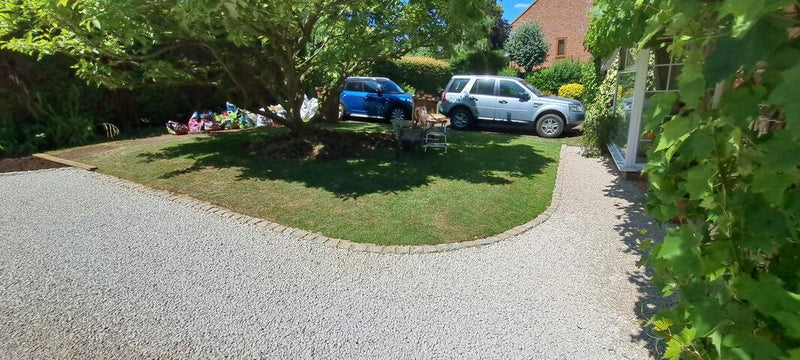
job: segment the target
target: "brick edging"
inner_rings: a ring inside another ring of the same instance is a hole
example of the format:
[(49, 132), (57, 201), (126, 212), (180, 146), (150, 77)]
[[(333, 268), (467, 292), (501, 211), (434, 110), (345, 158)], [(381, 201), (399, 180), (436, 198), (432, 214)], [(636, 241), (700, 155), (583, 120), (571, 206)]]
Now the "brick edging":
[(559, 206), (561, 201), (563, 188), (563, 178), (562, 169), (566, 145), (562, 144), (555, 185), (552, 196), (551, 202), (547, 209), (533, 220), (496, 235), (481, 239), (462, 242), (431, 245), (380, 245), (364, 243), (358, 243), (346, 240), (331, 238), (301, 229), (287, 227), (264, 219), (256, 218), (229, 210), (218, 206), (183, 195), (174, 194), (167, 191), (153, 189), (131, 181), (100, 173), (90, 173), (104, 178), (115, 184), (134, 190), (159, 197), (166, 200), (230, 219), (241, 224), (255, 226), (267, 231), (287, 236), (296, 240), (307, 241), (320, 245), (358, 252), (366, 252), (384, 254), (415, 254), (443, 252), (488, 245), (515, 237), (539, 225), (549, 219)]

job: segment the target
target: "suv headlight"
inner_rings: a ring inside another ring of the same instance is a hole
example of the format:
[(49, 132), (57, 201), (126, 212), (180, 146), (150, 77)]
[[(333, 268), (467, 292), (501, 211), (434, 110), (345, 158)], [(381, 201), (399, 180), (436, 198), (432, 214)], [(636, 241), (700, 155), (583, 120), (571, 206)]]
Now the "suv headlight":
[(583, 112), (583, 109), (582, 105), (578, 104), (573, 104), (569, 105), (569, 110), (572, 112)]

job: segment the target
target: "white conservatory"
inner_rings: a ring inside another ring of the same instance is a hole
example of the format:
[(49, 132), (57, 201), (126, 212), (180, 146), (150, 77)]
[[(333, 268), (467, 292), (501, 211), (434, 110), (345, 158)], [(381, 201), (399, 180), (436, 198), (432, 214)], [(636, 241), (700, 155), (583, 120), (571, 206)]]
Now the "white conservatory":
[[(621, 111), (619, 125), (608, 146), (609, 151), (617, 167), (621, 173), (640, 173), (644, 168), (646, 161), (646, 154), (651, 142), (647, 135), (643, 133), (643, 114), (648, 105), (652, 96), (657, 93), (677, 91), (677, 76), (681, 73), (682, 63), (671, 58), (663, 47), (656, 50), (646, 49), (642, 50), (637, 53), (630, 49), (619, 50), (617, 81), (619, 91), (616, 94), (614, 102), (614, 112)], [(604, 65), (606, 70), (614, 63), (613, 58)]]

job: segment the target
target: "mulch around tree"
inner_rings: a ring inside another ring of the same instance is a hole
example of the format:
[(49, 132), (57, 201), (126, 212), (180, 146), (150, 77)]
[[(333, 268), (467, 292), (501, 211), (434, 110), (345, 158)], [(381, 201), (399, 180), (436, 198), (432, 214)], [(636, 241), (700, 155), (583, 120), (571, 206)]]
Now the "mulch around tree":
[(23, 171), (28, 171), (46, 169), (59, 168), (66, 167), (64, 165), (38, 158), (31, 156), (26, 156), (28, 157), (14, 158), (0, 159), (0, 173)]
[(268, 159), (277, 160), (289, 160), (304, 159), (321, 161), (362, 156), (379, 148), (392, 148), (396, 144), (393, 133), (369, 133), (334, 131), (319, 129), (307, 130), (303, 135), (290, 133), (263, 140), (256, 140), (250, 143), (250, 150), (260, 154)]

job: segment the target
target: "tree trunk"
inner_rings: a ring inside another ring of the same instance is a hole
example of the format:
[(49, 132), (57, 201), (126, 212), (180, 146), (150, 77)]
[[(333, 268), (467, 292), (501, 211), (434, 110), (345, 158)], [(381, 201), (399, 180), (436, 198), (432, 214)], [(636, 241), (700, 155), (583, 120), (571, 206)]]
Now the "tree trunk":
[(319, 115), (317, 117), (317, 121), (321, 122), (332, 123), (339, 121), (339, 105), (340, 101), (339, 99), (341, 91), (337, 86), (333, 88), (327, 88), (321, 89), (317, 92), (320, 103)]

